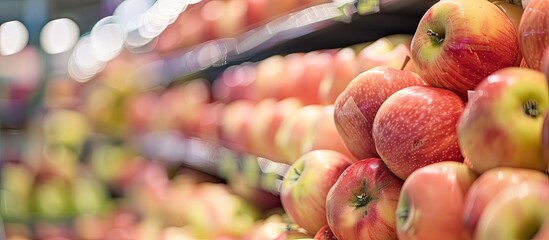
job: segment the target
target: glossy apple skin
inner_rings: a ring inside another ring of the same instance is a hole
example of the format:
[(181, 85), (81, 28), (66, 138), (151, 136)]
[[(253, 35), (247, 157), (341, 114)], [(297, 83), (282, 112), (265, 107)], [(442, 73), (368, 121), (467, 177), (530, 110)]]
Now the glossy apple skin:
[[(465, 100), (467, 96), (467, 90), (472, 90), (487, 76), (497, 70), (506, 67), (515, 66), (519, 52), (515, 28), (507, 16), (489, 1), (463, 0), (443, 0), (433, 5), (423, 16), (414, 35), (411, 45), (411, 56), (419, 74), (428, 85), (445, 88), (454, 92)], [(442, 43), (427, 34), (430, 30), (446, 35)]]
[(548, 239), (549, 235), (549, 195), (549, 181), (543, 182), (524, 182), (520, 184), (511, 185), (495, 196), (493, 201), (486, 207), (484, 212), (479, 221), (479, 225), (474, 238), (480, 240), (499, 239), (503, 240), (522, 239), (530, 239), (539, 240)]
[[(477, 174), (462, 163), (449, 161), (436, 163), (426, 166), (415, 171), (407, 178), (403, 185), (396, 214), (397, 218), (397, 231), (399, 239), (403, 240), (412, 239), (468, 239), (466, 234), (461, 225), (462, 212), (466, 193), (477, 177)], [(424, 185), (429, 182), (429, 186)]]
[(425, 86), (411, 86), (398, 91), (389, 97), (381, 106), (374, 120), (373, 129), (373, 137), (376, 148), (380, 156), (394, 174), (404, 180), (415, 170), (433, 163), (445, 161), (463, 161), (458, 144), (456, 124), (464, 108), (464, 103), (456, 94), (444, 89)]
[(314, 239), (317, 240), (337, 240), (337, 239), (331, 230), (328, 225), (325, 225), (315, 234)]
[(286, 212), (293, 221), (311, 233), (315, 233), (323, 226), (327, 224), (326, 215), (326, 197), (331, 188), (345, 169), (352, 164), (352, 160), (338, 152), (330, 150), (315, 150), (305, 154), (294, 163), (286, 173), (280, 194), (282, 204)]
[(543, 55), (549, 44), (549, 30), (547, 27), (549, 24), (549, 2), (542, 0), (532, 0), (524, 10), (520, 23), (518, 33), (518, 39), (521, 52), (524, 57), (526, 62), (532, 69), (541, 70), (541, 62)]
[(537, 182), (549, 181), (549, 177), (541, 172), (535, 170), (501, 167), (492, 169), (484, 173), (474, 182), (465, 198), (465, 206), (463, 212), (463, 228), (472, 236), (474, 236), (479, 220), (483, 214), (487, 206), (496, 199), (494, 197), (509, 186), (519, 184), (526, 181), (539, 181)]
[(338, 239), (347, 239), (351, 240), (356, 239), (397, 239), (396, 230), (395, 214), (398, 200), (403, 181), (393, 174), (385, 165), (381, 159), (378, 158), (362, 159), (348, 167), (329, 191), (326, 202), (328, 225)]
[(362, 73), (352, 80), (343, 93), (339, 95), (334, 106), (334, 118), (337, 129), (349, 151), (358, 159), (378, 157), (372, 134), (372, 129), (375, 116), (383, 102), (396, 91), (409, 86), (418, 85), (424, 85), (422, 79), (415, 73), (408, 71), (402, 71), (394, 68), (381, 66), (369, 70)]
[[(541, 138), (543, 119), (549, 104), (549, 95), (545, 76), (537, 71), (529, 69), (512, 67), (500, 70), (489, 76), (475, 89), (475, 93), (469, 100), (458, 124), (458, 134), (459, 144), (463, 154), (471, 163), (475, 171), (482, 173), (489, 169), (501, 166), (526, 168), (544, 171), (547, 167), (547, 162), (542, 161)], [(531, 100), (537, 102), (538, 116), (534, 117), (526, 114), (524, 108), (525, 103)]]

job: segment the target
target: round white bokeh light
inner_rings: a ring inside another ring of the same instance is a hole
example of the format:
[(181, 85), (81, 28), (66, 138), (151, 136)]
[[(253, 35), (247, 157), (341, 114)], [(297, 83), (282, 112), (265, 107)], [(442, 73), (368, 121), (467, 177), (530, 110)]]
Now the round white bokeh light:
[(65, 52), (73, 48), (78, 39), (80, 32), (78, 25), (72, 20), (67, 18), (59, 18), (61, 19), (56, 19), (49, 22), (44, 26), (40, 34), (40, 43), (45, 52), (52, 54), (56, 54)]
[(0, 55), (6, 56), (15, 54), (19, 52), (27, 45), (29, 36), (26, 28), (21, 22), (17, 21), (9, 21), (11, 22), (6, 22), (0, 25)]

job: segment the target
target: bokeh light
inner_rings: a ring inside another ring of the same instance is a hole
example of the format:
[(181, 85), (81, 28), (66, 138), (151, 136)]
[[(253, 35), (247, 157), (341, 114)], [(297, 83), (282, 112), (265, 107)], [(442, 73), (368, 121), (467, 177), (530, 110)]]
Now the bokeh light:
[(72, 20), (67, 18), (59, 18), (61, 19), (56, 19), (49, 22), (44, 26), (40, 34), (40, 43), (45, 52), (52, 54), (56, 54), (68, 51), (74, 46), (77, 41), (80, 34), (79, 28), (77, 24)]
[(28, 42), (28, 38), (29, 34), (27, 29), (21, 22), (14, 20), (16, 21), (11, 21), (4, 23), (0, 26), (0, 55), (5, 55), (3, 56), (11, 55), (15, 54), (19, 52), (26, 46)]

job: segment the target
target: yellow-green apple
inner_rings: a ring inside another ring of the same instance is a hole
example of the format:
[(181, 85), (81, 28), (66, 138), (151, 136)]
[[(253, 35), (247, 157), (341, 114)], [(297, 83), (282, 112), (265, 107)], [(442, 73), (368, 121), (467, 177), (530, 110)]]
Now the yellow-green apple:
[(397, 239), (395, 214), (397, 207), (398, 200), (403, 181), (393, 174), (385, 165), (381, 159), (375, 158), (364, 159), (354, 163), (345, 170), (329, 191), (326, 202), (326, 212), (329, 227), (338, 239)]
[(444, 89), (426, 86), (412, 86), (397, 91), (381, 104), (373, 122), (373, 129), (372, 134), (376, 149), (380, 157), (394, 174), (405, 180), (414, 170), (436, 162), (447, 161), (463, 161), (458, 144), (458, 140), (456, 128), (457, 122), (464, 109), (464, 103), (456, 94)]
[(330, 150), (315, 150), (306, 153), (293, 163), (284, 176), (284, 181), (281, 188), (280, 196), (282, 204), (286, 212), (293, 222), (304, 228), (310, 233), (315, 233), (323, 226), (327, 224), (326, 215), (326, 197), (331, 188), (345, 169), (352, 164), (352, 160), (338, 152)]
[(478, 240), (499, 239), (503, 240), (520, 239), (528, 239), (541, 240), (549, 238), (549, 198), (549, 181), (544, 182), (525, 182), (521, 184), (512, 185), (505, 189), (499, 194), (493, 197), (494, 200), (487, 205), (480, 219), (476, 233), (473, 237)]
[(362, 50), (358, 56), (360, 66), (363, 71), (376, 67), (381, 66), (386, 66), (394, 68), (399, 69), (410, 71), (415, 71), (415, 66), (413, 62), (414, 61), (406, 62), (410, 55), (410, 48), (403, 44), (399, 44), (388, 51), (381, 54), (377, 52), (367, 51), (371, 48), (366, 48)]
[(363, 48), (359, 51), (356, 57), (358, 62), (359, 67), (359, 71), (365, 71), (378, 66), (376, 60), (372, 64), (369, 60), (375, 60), (380, 57), (389, 52), (394, 48), (394, 46), (389, 39), (385, 38), (381, 38), (372, 42)]
[(389, 67), (381, 66), (369, 70), (362, 73), (353, 79), (347, 87), (338, 97), (334, 106), (334, 118), (337, 129), (349, 151), (358, 159), (370, 158), (379, 156), (376, 149), (372, 135), (372, 129), (375, 116), (383, 102), (394, 93), (399, 90), (409, 86), (420, 85), (424, 85), (423, 81), (417, 74), (410, 71), (404, 71)]
[[(468, 239), (467, 234), (462, 227), (461, 222), (466, 193), (477, 177), (476, 173), (463, 164), (458, 162), (448, 161), (450, 162), (439, 162), (418, 169), (411, 174), (406, 180), (402, 188), (396, 213), (398, 238), (403, 240), (410, 239)], [(428, 187), (424, 183), (431, 183)]]
[(221, 38), (234, 37), (238, 33), (243, 31), (246, 23), (246, 19), (247, 5), (246, 0), (232, 0), (230, 1), (222, 1), (223, 5), (224, 5), (221, 12), (221, 17), (217, 19), (214, 24), (214, 27), (218, 35), (217, 37)]
[[(453, 91), (465, 100), (467, 96), (467, 90), (472, 90), (486, 77), (495, 71), (505, 67), (515, 66), (519, 52), (516, 31), (511, 21), (498, 7), (488, 1), (464, 0), (443, 0), (434, 4), (423, 16), (413, 37), (411, 47), (411, 56), (419, 74), (428, 85), (444, 88)], [(500, 24), (493, 25), (494, 21)]]
[(247, 138), (242, 134), (247, 131), (246, 128), (248, 128), (249, 122), (253, 112), (255, 103), (250, 100), (237, 100), (227, 104), (224, 108), (223, 113), (221, 119), (221, 125), (220, 129), (221, 141), (223, 145), (235, 151), (242, 153), (247, 152), (249, 148), (249, 143), (247, 142)]
[(518, 34), (518, 39), (520, 50), (525, 59), (526, 63), (533, 69), (537, 70), (541, 70), (541, 61), (546, 49), (549, 44), (549, 31), (546, 29), (549, 24), (549, 2), (542, 0), (531, 0), (527, 7), (524, 10), (520, 23)]
[(286, 98), (279, 101), (273, 98), (267, 98), (258, 102), (255, 106), (253, 114), (253, 120), (251, 120), (246, 132), (250, 146), (249, 153), (269, 159), (275, 159), (280, 161), (281, 158), (277, 151), (273, 151), (275, 144), (275, 135), (283, 119), (299, 109), (303, 106), (302, 102), (296, 98)]
[(334, 150), (345, 155), (354, 161), (357, 160), (353, 154), (348, 150), (346, 146), (338, 132), (335, 124), (334, 115), (334, 105), (326, 105), (311, 133), (305, 136), (302, 141), (302, 154), (306, 153), (313, 150), (322, 149)]
[(520, 184), (524, 182), (545, 182), (549, 181), (549, 176), (534, 170), (503, 167), (498, 167), (490, 170), (482, 174), (473, 184), (470, 188), (465, 198), (465, 206), (463, 210), (463, 228), (469, 235), (474, 236), (477, 229), (478, 223), (486, 208), (491, 202), (495, 201), (497, 195), (509, 186)]
[(325, 225), (315, 234), (314, 239), (317, 240), (337, 240), (337, 239), (331, 230), (328, 225)]
[(330, 70), (325, 76), (320, 85), (319, 90), (319, 96), (322, 104), (328, 105), (329, 104), (334, 104), (339, 94), (344, 91), (347, 86), (359, 73), (358, 63), (355, 51), (348, 47), (340, 50), (337, 53), (334, 57), (332, 65), (334, 66)]
[(303, 144), (308, 135), (312, 135), (314, 133), (314, 129), (317, 125), (324, 109), (324, 105), (306, 105), (284, 118), (281, 123), (275, 135), (275, 141), (276, 151), (280, 153), (282, 157), (281, 162), (292, 165), (302, 154)]
[(482, 173), (492, 168), (502, 166), (528, 168), (543, 171), (547, 169), (547, 162), (542, 160), (541, 136), (543, 120), (549, 104), (549, 93), (545, 75), (535, 70), (513, 67), (500, 70), (487, 77), (475, 90), (475, 92), (469, 100), (457, 126), (459, 144), (463, 154), (472, 164), (476, 172)]

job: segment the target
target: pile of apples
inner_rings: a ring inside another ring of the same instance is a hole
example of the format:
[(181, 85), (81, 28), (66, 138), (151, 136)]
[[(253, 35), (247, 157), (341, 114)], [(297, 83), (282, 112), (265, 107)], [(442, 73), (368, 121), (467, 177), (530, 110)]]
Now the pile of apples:
[[(191, 105), (177, 108), (187, 112), (168, 116), (170, 125), (192, 136), (204, 139), (242, 153), (247, 153), (290, 165), (280, 189), (280, 198), (285, 211), (293, 222), (302, 228), (300, 238), (339, 239), (549, 239), (549, 183), (548, 170), (549, 122), (543, 125), (549, 104), (549, 93), (546, 74), (549, 70), (549, 39), (547, 14), (549, 2), (541, 0), (523, 1), (524, 7), (501, 1), (442, 0), (431, 7), (422, 18), (410, 42), (384, 48), (384, 39), (358, 47), (272, 57), (255, 64), (249, 63), (229, 68), (210, 86), (204, 81), (196, 81), (168, 91), (156, 98), (159, 102), (173, 91), (181, 91), (192, 86), (204, 89), (201, 102), (177, 101)], [(287, 233), (270, 239), (292, 239)], [(188, 97), (201, 91), (189, 91)]]

